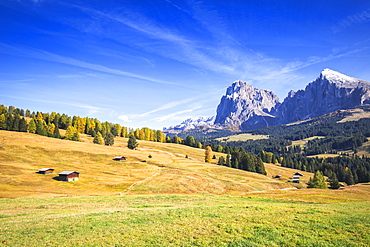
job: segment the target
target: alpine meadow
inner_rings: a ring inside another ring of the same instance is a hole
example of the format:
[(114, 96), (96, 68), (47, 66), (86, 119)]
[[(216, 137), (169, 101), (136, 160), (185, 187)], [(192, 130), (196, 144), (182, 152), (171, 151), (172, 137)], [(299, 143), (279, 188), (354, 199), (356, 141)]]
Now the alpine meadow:
[(150, 1), (121, 0), (89, 1), (57, 0), (1, 0), (0, 8), (0, 247), (140, 246), (265, 247), (295, 246), (370, 247), (370, 1), (354, 0), (296, 1), (292, 0), (278, 1), (263, 0), (237, 1), (154, 0)]

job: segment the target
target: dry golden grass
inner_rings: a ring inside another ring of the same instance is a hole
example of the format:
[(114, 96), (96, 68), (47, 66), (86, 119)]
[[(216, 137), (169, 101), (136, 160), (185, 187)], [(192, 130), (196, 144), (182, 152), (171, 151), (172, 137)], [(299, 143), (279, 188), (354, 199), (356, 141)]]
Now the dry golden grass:
[(321, 139), (326, 137), (323, 136), (315, 136), (307, 138), (300, 140), (292, 141), (292, 144), (288, 146), (292, 146), (301, 145), (299, 146), (304, 147), (308, 141), (315, 139)]
[[(0, 198), (37, 197), (76, 196), (139, 194), (208, 194), (243, 195), (249, 192), (288, 188), (293, 186), (292, 184), (277, 180), (267, 176), (229, 168), (203, 162), (204, 156), (204, 150), (176, 144), (160, 143), (141, 141), (138, 150), (131, 150), (127, 148), (127, 138), (115, 138), (115, 145), (111, 147), (93, 144), (90, 136), (82, 135), (83, 142), (75, 142), (45, 137), (33, 134), (5, 131), (0, 131), (0, 140), (4, 140), (4, 148), (0, 150)], [(57, 181), (57, 173), (66, 170), (73, 170), (81, 173), (79, 181), (70, 183)], [(39, 169), (48, 167), (55, 169), (55, 173), (51, 175), (43, 175), (36, 173)], [(118, 155), (125, 155), (128, 161), (118, 162), (111, 159)], [(266, 170), (271, 174), (276, 172), (269, 172), (269, 165)], [(216, 156), (224, 155), (215, 152)], [(185, 158), (186, 154), (190, 158)]]
[(226, 141), (239, 141), (254, 140), (265, 139), (269, 139), (269, 136), (265, 135), (255, 135), (244, 133), (245, 134), (241, 134), (224, 137), (218, 138), (214, 140), (223, 141), (226, 139)]
[(307, 187), (307, 183), (310, 177), (313, 177), (313, 174), (308, 172), (298, 170), (290, 168), (284, 167), (282, 167), (278, 164), (265, 164), (265, 168), (267, 172), (267, 176), (270, 177), (274, 177), (277, 175), (281, 175), (281, 177), (279, 178), (275, 178), (275, 180), (286, 182), (291, 182), (293, 174), (297, 172), (299, 172), (304, 175), (300, 177), (300, 184), (295, 184), (293, 185), (299, 188), (305, 188)]
[(352, 114), (348, 116), (337, 122), (339, 123), (342, 123), (350, 121), (357, 121), (363, 118), (370, 118), (370, 113), (369, 111), (365, 111), (362, 109), (352, 109), (348, 110), (342, 110), (345, 112), (349, 112)]

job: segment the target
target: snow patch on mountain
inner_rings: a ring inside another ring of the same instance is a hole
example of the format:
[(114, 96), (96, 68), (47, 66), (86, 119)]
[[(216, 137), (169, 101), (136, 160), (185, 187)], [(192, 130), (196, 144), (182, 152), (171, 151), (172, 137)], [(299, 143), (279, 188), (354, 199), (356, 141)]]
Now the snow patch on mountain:
[(199, 126), (205, 126), (210, 127), (214, 125), (215, 116), (211, 116), (211, 117), (190, 118), (185, 120), (181, 124), (168, 127), (169, 128), (163, 128), (164, 131), (173, 131), (186, 130), (193, 129)]

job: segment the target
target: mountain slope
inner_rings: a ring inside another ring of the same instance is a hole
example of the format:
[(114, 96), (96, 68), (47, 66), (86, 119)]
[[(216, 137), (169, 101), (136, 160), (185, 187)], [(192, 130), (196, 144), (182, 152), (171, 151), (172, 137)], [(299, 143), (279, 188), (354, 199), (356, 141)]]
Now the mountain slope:
[[(45, 137), (33, 134), (0, 130), (0, 139), (4, 143), (0, 151), (0, 198), (33, 197), (78, 196), (133, 194), (209, 194), (242, 195), (248, 192), (275, 189), (289, 188), (293, 186), (283, 181), (278, 181), (262, 175), (203, 162), (204, 156), (204, 150), (189, 147), (185, 145), (140, 141), (139, 150), (131, 150), (127, 148), (127, 138), (116, 138), (114, 147), (92, 144), (92, 138), (84, 136), (86, 142), (75, 142)], [(80, 180), (72, 183), (57, 181), (57, 173), (65, 170), (80, 172)], [(55, 174), (49, 175), (43, 175), (36, 173), (39, 169), (47, 167), (55, 169)], [(128, 161), (118, 162), (111, 159), (118, 155), (125, 155)], [(185, 158), (186, 154), (191, 158)], [(148, 158), (149, 154), (153, 158)]]

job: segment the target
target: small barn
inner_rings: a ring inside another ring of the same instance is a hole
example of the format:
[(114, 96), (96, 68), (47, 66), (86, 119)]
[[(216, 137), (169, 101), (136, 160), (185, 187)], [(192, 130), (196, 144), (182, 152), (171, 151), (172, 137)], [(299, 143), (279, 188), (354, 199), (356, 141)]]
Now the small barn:
[(41, 168), (43, 169), (39, 169), (38, 172), (40, 174), (50, 174), (54, 173), (54, 169), (48, 168)]
[(292, 182), (295, 183), (300, 183), (300, 175), (293, 175)]
[(126, 157), (122, 156), (117, 156), (113, 158), (113, 160), (118, 161), (125, 161), (126, 159)]
[(64, 181), (71, 182), (79, 180), (79, 174), (81, 173), (74, 171), (63, 171), (58, 174), (59, 176), (59, 181)]

